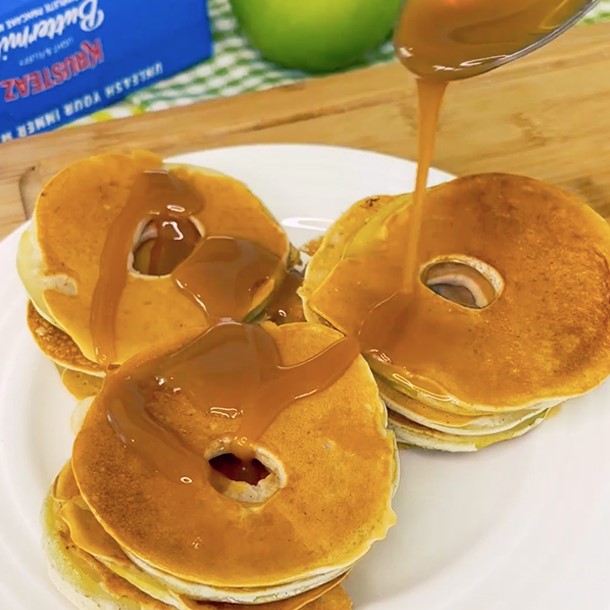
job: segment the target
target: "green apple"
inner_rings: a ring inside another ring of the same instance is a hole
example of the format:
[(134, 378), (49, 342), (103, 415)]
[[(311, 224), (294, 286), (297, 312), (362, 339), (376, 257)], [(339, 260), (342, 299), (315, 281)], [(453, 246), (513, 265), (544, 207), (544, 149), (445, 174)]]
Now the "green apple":
[(231, 0), (235, 14), (245, 34), (266, 58), (283, 66), (315, 72), (325, 72), (346, 67), (358, 61), (365, 53), (378, 47), (388, 36), (397, 20), (402, 0)]

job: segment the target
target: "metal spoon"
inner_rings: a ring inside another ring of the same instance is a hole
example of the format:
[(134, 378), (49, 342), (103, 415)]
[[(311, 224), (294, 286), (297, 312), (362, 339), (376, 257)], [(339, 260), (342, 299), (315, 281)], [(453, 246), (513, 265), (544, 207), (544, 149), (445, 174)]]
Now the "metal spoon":
[[(465, 78), (491, 70), (528, 54), (553, 40), (575, 24), (588, 12), (598, 4), (600, 0), (556, 0), (555, 4), (544, 0), (523, 5), (523, 23), (515, 23), (515, 18), (520, 14), (517, 6), (502, 3), (506, 0), (405, 0), (394, 38), (397, 57), (407, 68), (419, 76), (449, 81)], [(548, 8), (548, 19), (561, 14), (564, 21), (551, 21), (547, 24), (536, 22), (542, 16), (534, 10)]]

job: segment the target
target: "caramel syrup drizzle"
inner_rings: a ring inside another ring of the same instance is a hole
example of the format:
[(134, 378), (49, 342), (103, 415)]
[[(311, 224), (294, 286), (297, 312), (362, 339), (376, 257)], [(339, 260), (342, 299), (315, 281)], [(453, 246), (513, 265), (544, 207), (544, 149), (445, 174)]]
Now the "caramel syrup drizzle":
[(157, 470), (171, 480), (184, 483), (201, 482), (207, 471), (204, 457), (155, 420), (146, 406), (159, 391), (182, 392), (194, 408), (214, 414), (228, 414), (241, 420), (233, 437), (225, 439), (225, 449), (247, 464), (255, 459), (255, 443), (283, 410), (295, 401), (322, 391), (342, 376), (359, 354), (359, 344), (352, 338), (342, 338), (312, 358), (292, 366), (283, 365), (274, 338), (262, 326), (231, 322), (225, 322), (214, 326), (176, 352), (159, 357), (139, 368), (136, 374), (124, 377), (119, 369), (110, 374), (105, 388), (108, 421), (124, 444), (137, 451)]
[(288, 273), (278, 290), (274, 294), (272, 298), (265, 309), (267, 318), (271, 321), (279, 325), (281, 324), (305, 321), (302, 303), (297, 291), (303, 283), (303, 277), (302, 273), (295, 269), (291, 269)]
[[(357, 334), (363, 350), (381, 362), (401, 364), (409, 350), (419, 348), (404, 341), (404, 330), (417, 322), (419, 282), (419, 245), (427, 176), (433, 156), (439, 113), (448, 80), (466, 78), (493, 68), (502, 58), (530, 46), (545, 35), (559, 28), (568, 16), (577, 13), (585, 4), (584, 0), (516, 0), (507, 4), (482, 0), (409, 0), (405, 4), (395, 36), (395, 46), (401, 62), (418, 77), (419, 111), (419, 157), (414, 201), (408, 210), (407, 247), (402, 288), (372, 308)], [(238, 409), (243, 418), (236, 436), (230, 442), (231, 451), (240, 459), (253, 459), (253, 443), (286, 405), (328, 386), (343, 373), (359, 352), (355, 339), (343, 339), (315, 358), (294, 367), (282, 367), (273, 341), (262, 328), (221, 322), (184, 349), (156, 363), (153, 378), (159, 386), (169, 383), (175, 390), (187, 392), (195, 405), (205, 404), (207, 408)], [(167, 271), (177, 260), (165, 264), (164, 242), (176, 240), (165, 235), (168, 228), (177, 236), (180, 221), (203, 209), (205, 203), (184, 183), (165, 172), (146, 172), (135, 184), (128, 204), (115, 222), (104, 247), (99, 280), (94, 293), (91, 315), (91, 330), (99, 363), (110, 366), (115, 358), (115, 320), (121, 296), (127, 281), (131, 239), (142, 216), (153, 217), (159, 237), (150, 254), (150, 272)], [(205, 236), (194, 248), (192, 234), (185, 242), (177, 258), (187, 257), (170, 272), (178, 287), (215, 319), (240, 319), (247, 312), (256, 286), (274, 276), (279, 259), (252, 243), (226, 236)], [(125, 443), (133, 443), (162, 471), (190, 479), (201, 474), (202, 457), (187, 448), (179, 439), (147, 415), (142, 379), (121, 379), (120, 371), (111, 374), (109, 419)], [(249, 392), (236, 396), (243, 386)], [(277, 313), (286, 311), (278, 305)]]
[(419, 295), (424, 287), (420, 279), (420, 237), (428, 174), (433, 157), (441, 105), (449, 81), (471, 77), (494, 68), (512, 54), (530, 47), (543, 37), (559, 30), (567, 19), (583, 10), (586, 0), (513, 0), (506, 2), (491, 0), (409, 0), (405, 3), (394, 37), (396, 52), (401, 63), (416, 76), (419, 109), (418, 162), (413, 202), (406, 211), (409, 216), (406, 232), (406, 245), (402, 286), (372, 308), (362, 324), (358, 334), (364, 352), (384, 363), (405, 364), (409, 350), (420, 349), (419, 341), (406, 341), (405, 336), (424, 338), (416, 330)]
[(200, 212), (204, 206), (204, 201), (192, 189), (188, 184), (165, 171), (145, 171), (135, 180), (128, 201), (110, 227), (101, 255), (99, 277), (93, 293), (90, 318), (90, 328), (98, 362), (107, 367), (112, 365), (116, 357), (115, 337), (117, 312), (128, 277), (128, 263), (130, 259), (134, 236), (143, 218), (150, 217), (157, 221), (163, 219), (176, 221), (185, 220), (191, 215)]
[(158, 237), (150, 240), (151, 244), (147, 271), (149, 275), (161, 276), (170, 274), (179, 264), (192, 254), (200, 237), (199, 233), (192, 222), (179, 218), (164, 217), (160, 216), (153, 220), (152, 224)]
[(216, 320), (229, 319), (242, 320), (250, 310), (255, 291), (263, 284), (275, 276), (282, 263), (281, 259), (258, 244), (243, 239), (226, 236), (210, 236), (202, 239), (192, 255), (177, 267), (172, 275), (179, 289), (205, 311), (209, 318)]
[(403, 286), (405, 292), (412, 293), (418, 283), (418, 250), (427, 182), (429, 171), (434, 155), (436, 136), (441, 107), (447, 83), (443, 81), (417, 79), (418, 103), (419, 113), (418, 158), (414, 196), (409, 212), (410, 216), (407, 228)]
[[(104, 390), (108, 421), (125, 446), (137, 452), (158, 471), (173, 480), (188, 484), (202, 481), (209, 469), (203, 456), (154, 418), (147, 406), (159, 391), (183, 392), (195, 408), (206, 410), (213, 415), (241, 419), (237, 433), (225, 441), (225, 449), (235, 457), (222, 462), (218, 468), (228, 476), (254, 484), (261, 478), (264, 467), (255, 458), (255, 444), (283, 409), (293, 402), (327, 388), (343, 375), (359, 354), (359, 347), (355, 339), (343, 338), (316, 356), (294, 366), (283, 366), (274, 338), (260, 326), (238, 323), (250, 310), (254, 291), (275, 275), (282, 262), (279, 257), (253, 242), (228, 236), (200, 236), (189, 217), (204, 210), (205, 202), (188, 184), (166, 171), (145, 171), (135, 182), (127, 204), (113, 223), (103, 249), (98, 282), (95, 288), (91, 313), (91, 330), (98, 360), (109, 368), (116, 356), (115, 347), (116, 316), (127, 281), (133, 238), (143, 218), (148, 218), (156, 236), (137, 250), (138, 263), (152, 275), (170, 274), (179, 289), (205, 311), (214, 323), (208, 330), (182, 348), (141, 365), (134, 374), (124, 375), (121, 369), (109, 370)], [(284, 322), (299, 316), (294, 300), (302, 278), (295, 272), (287, 274), (270, 310)]]
[(170, 274), (180, 291), (195, 302), (213, 321), (225, 318), (242, 319), (249, 311), (255, 291), (262, 284), (277, 275), (282, 266), (280, 258), (257, 244), (243, 239), (220, 235), (208, 235), (201, 237), (188, 218), (205, 210), (205, 202), (187, 183), (164, 170), (143, 172), (135, 181), (128, 202), (112, 224), (102, 251), (99, 277), (93, 295), (90, 319), (91, 332), (98, 362), (108, 368), (116, 360), (116, 319), (121, 297), (126, 286), (129, 272), (128, 263), (133, 245), (133, 238), (143, 218), (150, 218), (158, 233), (149, 252), (148, 271), (152, 274)]

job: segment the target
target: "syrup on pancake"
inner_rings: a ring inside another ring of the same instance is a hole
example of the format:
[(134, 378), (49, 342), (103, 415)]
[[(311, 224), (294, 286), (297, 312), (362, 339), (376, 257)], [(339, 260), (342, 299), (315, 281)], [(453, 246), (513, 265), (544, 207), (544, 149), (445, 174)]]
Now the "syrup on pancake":
[[(584, 0), (519, 0), (503, 5), (485, 0), (474, 0), (466, 2), (448, 2), (444, 0), (409, 0), (404, 5), (394, 36), (394, 43), (398, 57), (402, 64), (417, 77), (419, 117), (418, 164), (413, 203), (403, 212), (408, 218), (404, 231), (405, 252), (402, 258), (402, 284), (396, 293), (375, 304), (364, 319), (361, 334), (364, 343), (363, 350), (387, 355), (390, 340), (396, 345), (393, 334), (383, 330), (399, 328), (406, 319), (417, 317), (422, 292), (419, 270), (421, 259), (420, 237), (429, 168), (433, 158), (440, 111), (448, 81), (468, 78), (497, 67), (515, 53), (523, 51), (562, 27), (568, 18), (582, 11)], [(463, 300), (464, 295), (454, 288), (448, 293)], [(438, 235), (438, 240), (444, 240), (446, 236)]]

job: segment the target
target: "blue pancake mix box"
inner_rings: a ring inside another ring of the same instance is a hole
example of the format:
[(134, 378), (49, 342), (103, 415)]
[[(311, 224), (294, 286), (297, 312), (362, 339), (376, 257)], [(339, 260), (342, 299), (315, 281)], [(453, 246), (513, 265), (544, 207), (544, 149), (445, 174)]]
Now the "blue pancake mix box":
[(0, 0), (0, 143), (52, 129), (113, 103), (134, 91), (210, 57), (212, 44), (206, 0), (36, 0)]

